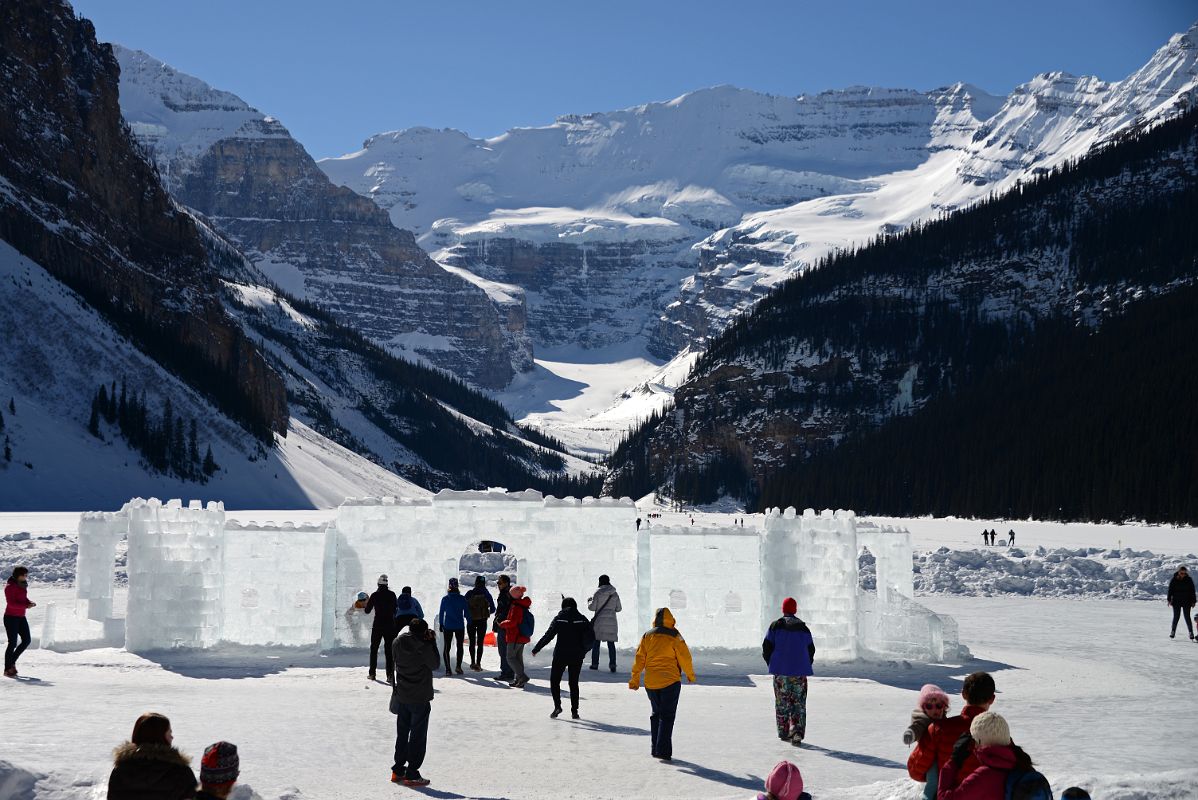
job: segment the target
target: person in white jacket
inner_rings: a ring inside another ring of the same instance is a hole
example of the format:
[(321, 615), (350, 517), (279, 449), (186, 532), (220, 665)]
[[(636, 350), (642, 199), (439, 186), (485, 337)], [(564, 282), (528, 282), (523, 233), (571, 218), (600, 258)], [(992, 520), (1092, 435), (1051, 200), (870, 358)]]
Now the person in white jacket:
[(618, 593), (610, 582), (609, 575), (600, 575), (598, 588), (592, 597), (588, 599), (588, 609), (594, 613), (593, 624), (595, 639), (592, 649), (590, 670), (598, 670), (601, 642), (607, 642), (610, 672), (616, 672), (616, 653), (615, 644), (618, 640), (618, 624), (617, 615), (622, 609)]

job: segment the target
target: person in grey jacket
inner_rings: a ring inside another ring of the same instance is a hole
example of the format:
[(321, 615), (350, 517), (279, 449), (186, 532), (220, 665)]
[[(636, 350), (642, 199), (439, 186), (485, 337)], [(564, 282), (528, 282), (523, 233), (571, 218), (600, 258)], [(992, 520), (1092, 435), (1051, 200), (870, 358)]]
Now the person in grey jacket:
[(423, 619), (413, 619), (407, 631), (396, 637), (393, 646), (395, 666), (395, 679), (390, 704), (390, 711), (397, 715), (397, 735), (391, 781), (409, 786), (424, 786), (430, 783), (418, 772), (426, 753), (428, 724), (433, 696), (433, 673), (441, 664), (434, 634)]
[(593, 624), (595, 641), (592, 647), (590, 669), (598, 670), (601, 642), (607, 642), (610, 671), (614, 673), (616, 669), (616, 657), (615, 644), (618, 640), (618, 624), (617, 615), (622, 609), (618, 593), (612, 585), (607, 575), (600, 575), (598, 588), (592, 597), (588, 599), (588, 609), (594, 613)]

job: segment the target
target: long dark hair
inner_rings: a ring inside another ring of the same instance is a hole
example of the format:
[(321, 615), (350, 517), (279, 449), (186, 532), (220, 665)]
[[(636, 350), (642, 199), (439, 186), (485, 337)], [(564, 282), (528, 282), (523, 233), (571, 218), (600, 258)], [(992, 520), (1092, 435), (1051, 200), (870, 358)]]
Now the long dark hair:
[(1033, 770), (1034, 765), (1029, 755), (1020, 747), (1012, 742), (1010, 746), (1014, 753), (1015, 757), (1015, 764), (1014, 771), (1025, 772)]
[(171, 727), (169, 719), (164, 715), (154, 712), (147, 712), (138, 718), (135, 723), (131, 737), (132, 743), (136, 745), (167, 744), (166, 735)]
[(15, 581), (24, 576), (28, 574), (28, 568), (21, 566), (17, 566), (12, 569), (11, 579)]

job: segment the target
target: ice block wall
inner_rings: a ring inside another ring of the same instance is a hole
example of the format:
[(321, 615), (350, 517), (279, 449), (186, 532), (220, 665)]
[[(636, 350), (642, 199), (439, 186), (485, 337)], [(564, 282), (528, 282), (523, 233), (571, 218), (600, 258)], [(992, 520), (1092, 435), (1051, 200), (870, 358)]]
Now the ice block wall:
[(121, 512), (98, 512), (84, 513), (80, 519), (76, 571), (76, 597), (79, 604), (78, 611), (82, 611), (87, 618), (102, 622), (112, 616), (116, 550), (119, 543), (128, 533), (130, 519), (127, 505)]
[(315, 646), (321, 642), (321, 614), (323, 603), (323, 563), (325, 547), (325, 525), (264, 524), (229, 521), (225, 525), (222, 557), (223, 595), (221, 640), (248, 645)]
[(893, 589), (906, 598), (914, 597), (913, 570), (913, 547), (911, 537), (907, 530), (887, 525), (882, 526), (856, 521), (857, 551), (866, 546), (875, 557), (877, 591), (881, 599), (885, 600), (886, 589)]
[(152, 499), (131, 501), (126, 507), (130, 515), (128, 558), (129, 595), (126, 625), (126, 649), (135, 652), (174, 647), (210, 647), (221, 638), (223, 589), (222, 558), (225, 518), (223, 503), (210, 503), (205, 510), (197, 500), (185, 508), (177, 499), (164, 505)]
[(650, 604), (639, 623), (641, 632), (652, 627), (652, 615), (658, 607), (669, 607), (677, 622), (678, 629), (690, 647), (725, 648), (752, 648), (760, 646), (762, 609), (761, 553), (758, 532), (739, 528), (661, 527), (651, 529), (649, 539), (652, 566)]

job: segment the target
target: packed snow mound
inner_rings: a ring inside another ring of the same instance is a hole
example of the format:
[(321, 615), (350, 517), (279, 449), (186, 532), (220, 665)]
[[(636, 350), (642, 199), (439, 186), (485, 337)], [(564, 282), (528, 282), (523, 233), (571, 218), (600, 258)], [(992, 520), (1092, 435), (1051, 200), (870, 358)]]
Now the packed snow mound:
[[(1164, 598), (1171, 576), (1181, 564), (1198, 562), (1198, 557), (1191, 553), (1183, 557), (1157, 555), (1149, 551), (1119, 550), (1096, 548), (1057, 548), (1050, 551), (1040, 546), (1031, 556), (1016, 547), (1005, 551), (985, 550), (952, 550), (943, 546), (933, 553), (917, 553), (914, 557), (916, 594), (960, 594), (978, 596), (1009, 594), (1048, 597), (1095, 597), (1152, 600)], [(863, 586), (868, 579), (868, 569), (863, 565)]]

